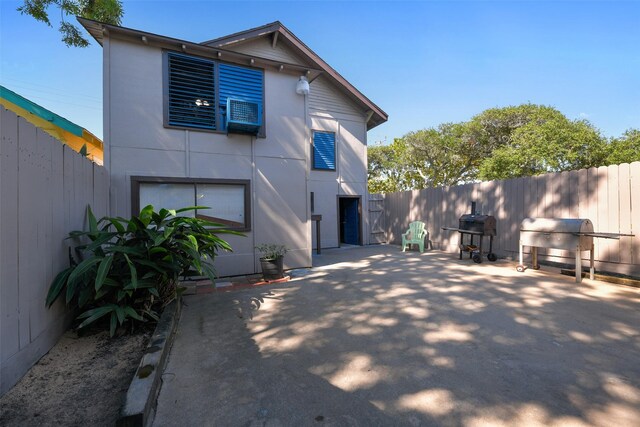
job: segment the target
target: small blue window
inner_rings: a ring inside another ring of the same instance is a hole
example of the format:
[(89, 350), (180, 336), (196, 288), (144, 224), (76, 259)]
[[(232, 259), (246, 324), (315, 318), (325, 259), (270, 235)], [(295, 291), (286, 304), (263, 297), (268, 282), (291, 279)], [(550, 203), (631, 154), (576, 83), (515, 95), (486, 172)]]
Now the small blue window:
[(313, 131), (313, 168), (321, 170), (336, 170), (335, 161), (335, 133), (331, 132)]

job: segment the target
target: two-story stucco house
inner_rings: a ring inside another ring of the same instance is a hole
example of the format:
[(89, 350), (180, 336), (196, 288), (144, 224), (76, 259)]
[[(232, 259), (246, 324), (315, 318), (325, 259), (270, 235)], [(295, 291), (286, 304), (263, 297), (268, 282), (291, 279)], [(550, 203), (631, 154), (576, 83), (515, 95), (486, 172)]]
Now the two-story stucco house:
[(258, 254), (254, 248), (259, 243), (282, 243), (290, 249), (285, 259), (285, 268), (311, 267), (312, 250), (317, 241), (311, 215), (322, 215), (320, 241), (325, 248), (348, 244), (367, 244), (369, 234), (367, 212), (367, 131), (387, 120), (387, 115), (325, 62), (285, 27), (278, 22), (201, 43), (196, 43), (88, 20), (80, 19), (81, 23), (102, 46), (104, 54), (104, 120), (105, 164), (111, 179), (111, 214), (127, 216), (147, 204), (172, 208), (195, 205), (212, 207), (198, 213), (245, 233), (246, 237), (226, 236), (235, 252), (222, 254), (216, 261), (217, 274), (225, 276), (259, 272)]

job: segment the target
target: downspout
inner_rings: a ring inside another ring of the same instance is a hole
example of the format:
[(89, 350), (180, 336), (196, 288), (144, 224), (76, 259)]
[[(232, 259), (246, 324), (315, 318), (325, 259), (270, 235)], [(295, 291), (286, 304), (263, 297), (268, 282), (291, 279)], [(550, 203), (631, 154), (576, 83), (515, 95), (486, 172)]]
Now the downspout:
[[(251, 168), (252, 172), (251, 183), (251, 221), (253, 224), (257, 224), (256, 211), (256, 206), (257, 198), (256, 193), (257, 181), (256, 183), (257, 176), (255, 154), (255, 144), (257, 140), (257, 136), (250, 136), (251, 142)], [(256, 258), (255, 247), (256, 247), (255, 226), (250, 224), (251, 228), (251, 241), (252, 245), (251, 252), (253, 256), (254, 269), (254, 273), (259, 272), (258, 266), (258, 262)]]
[(363, 223), (362, 227), (363, 237), (363, 245), (367, 245), (371, 244), (370, 237), (371, 239), (371, 227), (369, 209), (370, 197), (368, 189), (368, 135), (367, 124), (373, 112), (371, 110), (367, 115), (364, 125), (364, 141), (365, 163), (365, 174), (364, 193), (363, 198), (364, 200), (362, 208), (362, 219)]
[(110, 96), (111, 92), (110, 88), (111, 84), (110, 79), (110, 40), (108, 36), (103, 38), (103, 157), (103, 164), (108, 174), (109, 182), (107, 202), (108, 204), (105, 215), (116, 216), (116, 213), (112, 211), (112, 205), (114, 207), (111, 181), (112, 177), (110, 149), (111, 145), (111, 122), (110, 118), (111, 100)]
[(185, 171), (186, 177), (191, 177), (190, 168), (190, 132), (189, 130), (185, 130)]
[(309, 199), (310, 197), (309, 186), (311, 163), (310, 151), (311, 139), (311, 126), (308, 108), (308, 95), (304, 95), (304, 112), (305, 134), (305, 142), (304, 140), (305, 148), (305, 206), (307, 214), (307, 240), (308, 246), (307, 250), (310, 263), (309, 267), (313, 267), (312, 254), (313, 248), (312, 229), (313, 225), (311, 219), (310, 203)]

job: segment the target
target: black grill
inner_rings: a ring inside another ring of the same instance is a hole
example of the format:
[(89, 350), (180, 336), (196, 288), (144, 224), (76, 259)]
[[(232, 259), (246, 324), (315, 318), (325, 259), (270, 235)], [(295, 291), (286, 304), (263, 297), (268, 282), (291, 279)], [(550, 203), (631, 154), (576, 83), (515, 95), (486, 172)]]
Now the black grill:
[[(486, 255), (489, 261), (495, 261), (498, 257), (492, 252), (493, 238), (496, 234), (496, 220), (494, 216), (486, 215), (480, 215), (475, 213), (475, 202), (472, 202), (472, 213), (462, 215), (459, 219), (459, 224), (458, 228), (450, 227), (442, 227), (443, 230), (455, 231), (459, 232), (459, 239), (460, 259), (462, 259), (463, 252), (468, 252), (471, 259), (477, 263), (481, 263), (484, 255), (483, 250), (483, 240), (484, 236), (489, 236), (489, 251)], [(477, 236), (479, 242), (474, 242)]]
[(496, 236), (496, 220), (494, 216), (484, 215), (464, 214), (459, 219), (459, 229), (461, 230), (477, 232), (481, 233), (486, 236)]

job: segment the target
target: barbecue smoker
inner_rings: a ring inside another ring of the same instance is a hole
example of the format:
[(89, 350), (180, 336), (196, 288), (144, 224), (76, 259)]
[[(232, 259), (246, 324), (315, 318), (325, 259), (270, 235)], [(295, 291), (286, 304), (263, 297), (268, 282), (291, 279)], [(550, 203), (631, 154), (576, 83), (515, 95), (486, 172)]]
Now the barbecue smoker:
[[(481, 263), (483, 256), (483, 241), (485, 236), (489, 236), (489, 251), (486, 256), (489, 261), (496, 261), (497, 257), (492, 251), (493, 237), (496, 236), (496, 221), (494, 216), (475, 214), (475, 202), (472, 202), (472, 213), (462, 215), (459, 219), (459, 224), (458, 228), (448, 227), (442, 227), (442, 230), (455, 231), (459, 232), (459, 239), (460, 259), (462, 259), (463, 252), (469, 252), (469, 257), (476, 263)], [(478, 239), (477, 246), (474, 241), (477, 236)], [(468, 242), (465, 243), (465, 236), (468, 236)]]
[(594, 279), (594, 238), (618, 239), (623, 236), (634, 236), (629, 234), (594, 232), (593, 225), (589, 219), (571, 219), (525, 218), (521, 224), (519, 250), (519, 263), (516, 269), (520, 272), (524, 272), (525, 268), (523, 260), (523, 246), (531, 246), (533, 270), (539, 269), (538, 256), (538, 247), (575, 251), (576, 269), (576, 282), (580, 283), (582, 279), (582, 260), (581, 255), (583, 251), (590, 251), (590, 279)]

